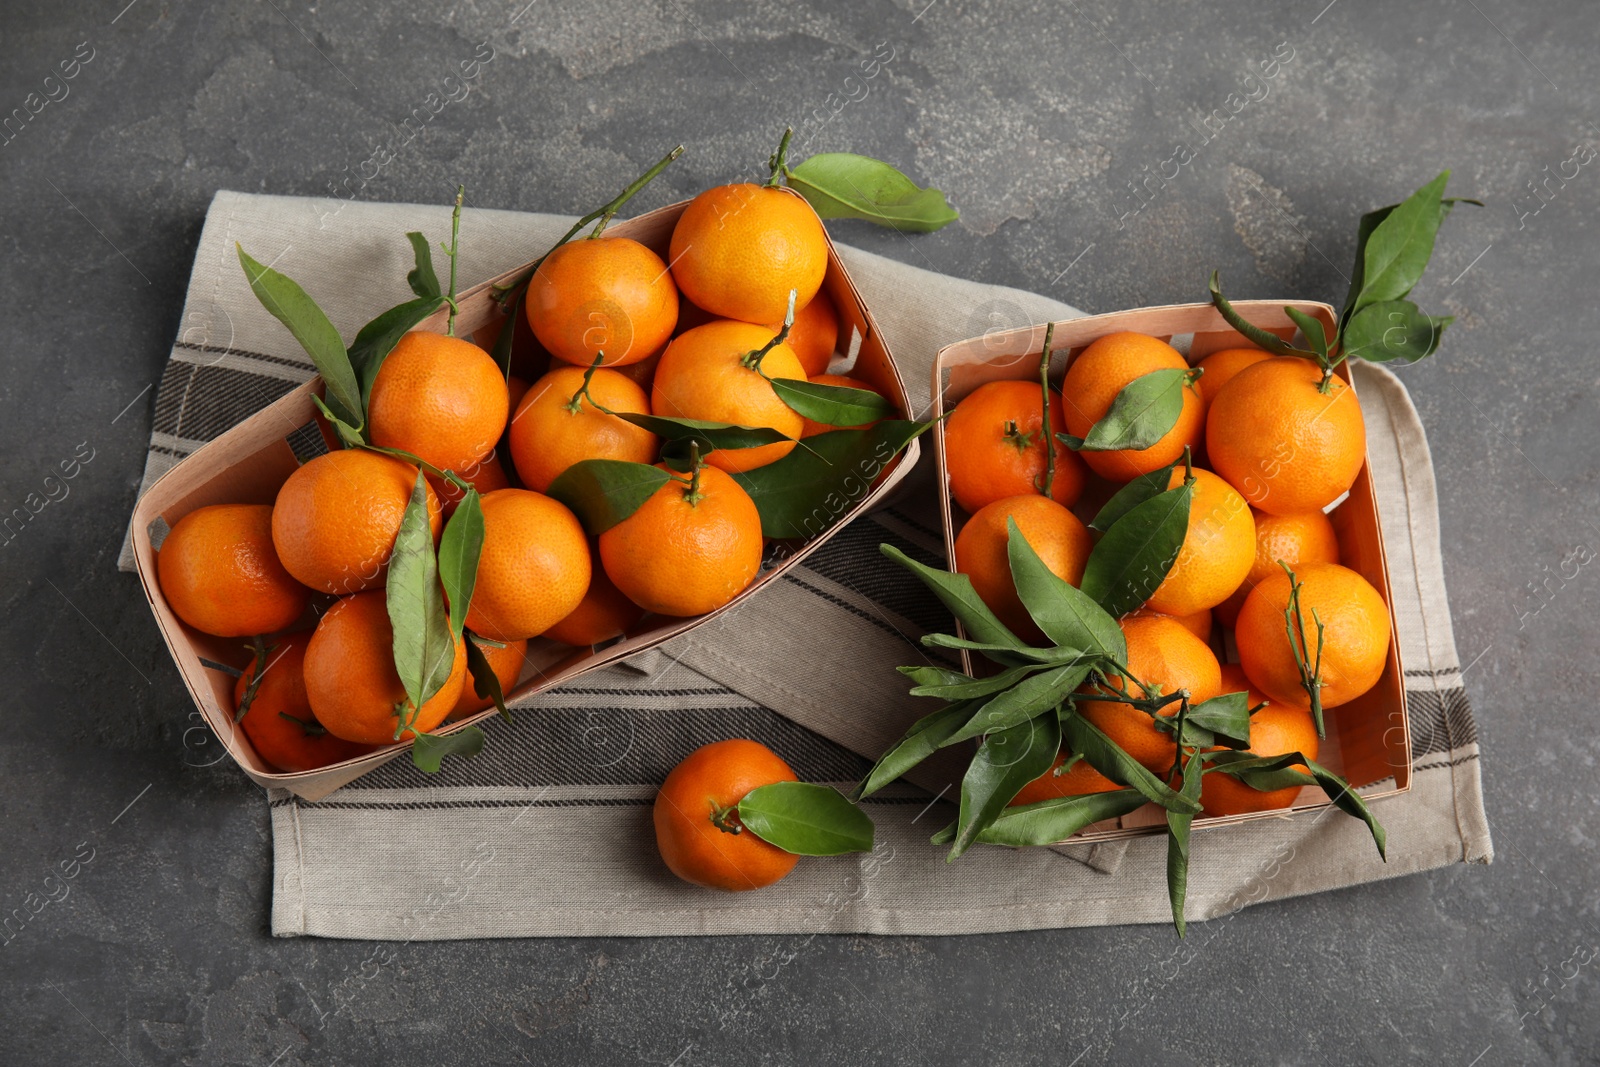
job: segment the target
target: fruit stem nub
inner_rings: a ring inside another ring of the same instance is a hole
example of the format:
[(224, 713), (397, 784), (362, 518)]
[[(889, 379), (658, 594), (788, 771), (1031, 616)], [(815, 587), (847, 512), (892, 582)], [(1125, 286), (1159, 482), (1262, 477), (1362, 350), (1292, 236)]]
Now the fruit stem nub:
[(789, 144), (793, 134), (793, 128), (787, 126), (777, 149), (768, 162), (770, 174), (765, 186), (770, 187), (778, 186), (783, 175), (787, 172), (786, 159)]
[(719, 805), (714, 798), (708, 798), (711, 808), (710, 821), (722, 832), (736, 835), (741, 833), (743, 829), (742, 824), (734, 817), (737, 811), (738, 803), (727, 805)]
[(700, 444), (698, 440), (690, 439), (689, 478), (687, 488), (684, 495), (684, 501), (692, 507), (697, 505), (705, 496), (700, 489), (700, 475), (703, 463), (700, 453)]
[(1050, 391), (1048, 376), (1054, 327), (1054, 322), (1047, 323), (1039, 366), (1039, 376), (1042, 400), (1042, 416), (1040, 433), (1046, 456), (1046, 469), (1040, 490), (1045, 497), (1052, 498), (1055, 473), (1055, 442), (1050, 433)]
[(772, 349), (785, 342), (792, 328), (796, 309), (797, 291), (792, 288), (789, 292), (787, 308), (782, 326), (778, 333), (760, 349), (751, 351), (741, 358), (742, 365), (761, 374), (761, 362)]

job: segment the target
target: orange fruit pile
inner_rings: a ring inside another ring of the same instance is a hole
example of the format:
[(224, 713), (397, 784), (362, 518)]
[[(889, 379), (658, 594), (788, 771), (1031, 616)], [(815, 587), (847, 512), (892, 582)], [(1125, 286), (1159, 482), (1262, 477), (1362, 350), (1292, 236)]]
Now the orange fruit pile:
[[(1369, 691), (1385, 672), (1392, 635), (1389, 612), (1378, 590), (1362, 574), (1343, 566), (1335, 528), (1328, 516), (1365, 464), (1365, 428), (1352, 388), (1311, 361), (1244, 347), (1215, 351), (1196, 361), (1201, 376), (1184, 385), (1175, 424), (1147, 448), (1073, 452), (1058, 442), (1059, 432), (1083, 439), (1129, 384), (1152, 371), (1190, 368), (1184, 356), (1160, 338), (1122, 331), (1095, 339), (1072, 358), (1050, 405), (1051, 434), (1041, 434), (1045, 399), (1041, 383), (1030, 377), (989, 382), (960, 398), (944, 425), (944, 475), (958, 512), (953, 563), (999, 620), (1027, 643), (1045, 640), (1016, 595), (1006, 549), (1010, 518), (1050, 571), (1078, 586), (1097, 537), (1084, 524), (1121, 485), (1173, 464), (1168, 489), (1194, 479), (1187, 531), (1174, 562), (1145, 603), (1122, 619), (1131, 673), (1159, 694), (1187, 688), (1193, 704), (1227, 692), (1247, 691), (1252, 705), (1267, 703), (1252, 719), (1250, 754), (1267, 756), (1298, 751), (1315, 760), (1318, 745), (1307, 681), (1314, 681), (1322, 708), (1335, 709)], [(1174, 768), (1175, 735), (1158, 727), (1150, 713), (1125, 703), (1090, 699), (1077, 702), (1078, 712), (1150, 771), (1164, 775)], [(1292, 805), (1299, 788), (1263, 792), (1214, 771), (1203, 778), (1206, 814), (1267, 810)], [(1023, 789), (1012, 804), (1105, 791), (1117, 787), (1082, 759), (1057, 774), (1072, 754), (1063, 750), (1050, 770)], [(1043, 496), (1046, 461), (1052, 442), (1058, 450), (1052, 498)], [(1219, 653), (1236, 649), (1239, 664), (1220, 664)], [(1180, 705), (1172, 702), (1158, 713), (1172, 716)]]
[[(520, 319), (498, 328), (524, 328), (552, 362), (534, 379), (513, 377), (473, 339), (449, 335), (418, 329), (402, 335), (368, 380), (354, 427), (372, 447), (346, 447), (311, 459), (289, 474), (273, 501), (202, 507), (177, 520), (158, 552), (158, 579), (172, 612), (194, 630), (224, 638), (264, 637), (279, 652), (256, 686), (241, 679), (236, 702), (251, 701), (244, 724), (263, 761), (282, 770), (307, 770), (369, 750), (490, 706), (467, 677), (465, 641), (472, 641), (508, 693), (524, 673), (534, 638), (585, 648), (623, 637), (648, 613), (690, 617), (720, 609), (751, 585), (761, 568), (765, 544), (756, 503), (730, 472), (745, 473), (784, 458), (802, 437), (839, 428), (810, 422), (778, 399), (773, 379), (878, 391), (871, 381), (827, 374), (841, 341), (840, 311), (825, 288), (830, 252), (821, 220), (804, 198), (783, 188), (734, 183), (708, 190), (688, 203), (663, 251), (598, 230), (552, 249), (530, 275)], [(484, 532), (462, 641), (443, 688), (412, 710), (397, 670), (385, 589), (397, 537), (421, 468), (434, 546), (472, 486), (479, 494)], [(659, 466), (669, 480), (635, 512), (594, 537), (550, 491), (568, 470), (587, 459)], [(710, 450), (691, 471), (651, 428), (628, 421), (655, 415), (773, 429), (785, 439), (748, 448)], [(785, 341), (775, 344), (791, 307), (795, 313)]]

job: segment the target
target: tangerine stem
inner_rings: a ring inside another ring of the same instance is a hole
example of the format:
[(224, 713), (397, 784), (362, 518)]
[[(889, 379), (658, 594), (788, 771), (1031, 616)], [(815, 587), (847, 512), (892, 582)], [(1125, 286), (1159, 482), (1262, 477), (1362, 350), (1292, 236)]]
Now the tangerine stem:
[(452, 239), (448, 254), (450, 262), (450, 273), (447, 300), (450, 309), (447, 324), (447, 336), (454, 336), (454, 323), (459, 310), (456, 298), (459, 230), (461, 210), (464, 197), (464, 185), (459, 184), (452, 215)]
[(787, 126), (777, 149), (768, 162), (770, 174), (768, 181), (764, 184), (768, 187), (778, 187), (781, 178), (786, 172), (786, 158), (789, 144), (793, 134), (793, 128)]
[(567, 232), (525, 271), (507, 285), (493, 287), (493, 298), (504, 308), (513, 293), (525, 287), (535, 272), (555, 249), (567, 243), (586, 226), (604, 216), (614, 216), (626, 202), (645, 187), (669, 165), (683, 153), (685, 147), (680, 144), (670, 151), (660, 160), (636, 179), (615, 198), (602, 207), (578, 219)]
[(684, 501), (692, 507), (697, 505), (705, 496), (700, 489), (700, 475), (703, 464), (699, 449), (699, 441), (691, 438), (689, 462), (690, 466), (688, 487), (684, 495)]
[(742, 365), (766, 376), (761, 370), (761, 362), (772, 349), (785, 342), (793, 326), (797, 296), (797, 291), (791, 288), (784, 321), (779, 332), (760, 349), (751, 351), (741, 358)]
[(1292, 585), (1284, 612), (1286, 632), (1301, 680), (1302, 687), (1308, 694), (1313, 719), (1319, 738), (1325, 737), (1323, 710), (1320, 691), (1324, 684), (1321, 675), (1321, 661), (1324, 644), (1325, 628), (1316, 610), (1312, 608), (1312, 616), (1317, 635), (1315, 657), (1311, 655), (1306, 641), (1304, 619), (1300, 598), (1303, 584), (1289, 565), (1281, 559), (1277, 561), (1289, 577)]
[(715, 799), (708, 797), (711, 808), (710, 821), (722, 832), (736, 835), (742, 832), (743, 828), (741, 824), (732, 817), (736, 815), (737, 803), (728, 805), (719, 805)]
[(1039, 372), (1042, 400), (1042, 415), (1041, 430), (1046, 456), (1046, 469), (1041, 491), (1045, 497), (1052, 498), (1055, 473), (1055, 453), (1054, 442), (1050, 434), (1050, 390), (1048, 380), (1048, 375), (1054, 327), (1054, 323), (1047, 324), (1040, 361)]
[(247, 684), (246, 688), (239, 702), (234, 721), (239, 722), (243, 720), (252, 704), (268, 666), (267, 657), (278, 647), (277, 645), (267, 646), (262, 635), (256, 635), (253, 639), (255, 673)]

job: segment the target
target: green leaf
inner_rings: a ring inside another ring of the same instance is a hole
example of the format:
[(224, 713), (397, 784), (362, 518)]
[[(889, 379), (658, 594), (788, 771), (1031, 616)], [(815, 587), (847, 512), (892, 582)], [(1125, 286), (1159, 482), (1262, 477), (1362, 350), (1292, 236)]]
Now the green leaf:
[(409, 232), (405, 234), (413, 247), (415, 266), (407, 275), (407, 281), (412, 290), (419, 298), (438, 299), (444, 295), (432, 263), (431, 247), (427, 238), (420, 232)]
[[(1373, 231), (1400, 205), (1389, 205), (1363, 215), (1359, 222), (1358, 237), (1349, 285), (1339, 321), (1340, 332), (1343, 332), (1354, 312), (1357, 298), (1363, 289), (1366, 250)], [(1484, 206), (1483, 202), (1471, 198), (1445, 197), (1440, 200), (1439, 221), (1441, 225), (1457, 202), (1466, 202), (1480, 207)]]
[(1312, 760), (1301, 760), (1310, 770), (1312, 776), (1336, 806), (1347, 814), (1360, 819), (1367, 825), (1382, 859), (1386, 862), (1386, 832), (1364, 801), (1343, 778)]
[(312, 401), (322, 415), (329, 423), (345, 448), (355, 448), (365, 446), (365, 441), (360, 430), (346, 422), (331, 410), (321, 396), (311, 393)]
[(1190, 707), (1187, 716), (1187, 722), (1202, 728), (1214, 736), (1223, 738), (1234, 743), (1231, 747), (1245, 748), (1250, 744), (1250, 719), (1248, 694), (1244, 692), (1233, 692), (1220, 695)]
[[(455, 645), (441, 590), (427, 506), (428, 488), (424, 474), (419, 470), (394, 543), (386, 580), (386, 604), (393, 631), (394, 663), (411, 705), (410, 718), (445, 685), (454, 667)], [(397, 728), (396, 737), (410, 722), (405, 717)]]
[(509, 377), (517, 324), (523, 319), (523, 310), (526, 294), (525, 283), (509, 299), (509, 303), (505, 305), (505, 318), (492, 350), (491, 354), (501, 371), (503, 377)]
[(470, 758), (481, 752), (485, 742), (485, 736), (482, 730), (475, 726), (468, 726), (449, 734), (443, 735), (424, 733), (415, 735), (411, 752), (412, 763), (425, 773), (437, 773), (445, 756), (453, 755)]
[[(1146, 803), (1146, 799), (1134, 789), (1121, 789), (1100, 793), (1054, 798), (1027, 805), (1005, 808), (992, 824), (978, 834), (976, 840), (981, 843), (1015, 847), (1045, 846), (1060, 843), (1091, 824), (1129, 814)], [(954, 825), (948, 828), (949, 837), (942, 841), (936, 836), (934, 844), (954, 839)]]
[(932, 568), (913, 560), (895, 546), (880, 543), (880, 550), (884, 555), (905, 567), (918, 577), (952, 613), (968, 632), (981, 642), (998, 647), (1021, 648), (1026, 647), (992, 612), (977, 595), (968, 576)]
[(313, 299), (294, 281), (254, 260), (236, 243), (237, 256), (253, 291), (266, 310), (286, 326), (308, 354), (325, 383), (328, 404), (341, 420), (357, 428), (363, 426), (361, 394), (349, 356), (337, 330)]
[(1386, 214), (1375, 226), (1366, 239), (1362, 253), (1362, 282), (1350, 311), (1352, 317), (1370, 304), (1401, 299), (1406, 296), (1421, 278), (1431, 257), (1439, 227), (1448, 209), (1443, 205), (1443, 193), (1450, 174), (1448, 169), (1420, 188)]
[(1186, 537), (1194, 489), (1186, 484), (1166, 491), (1130, 509), (1105, 534), (1090, 553), (1080, 589), (1098, 603), (1111, 615), (1119, 618), (1143, 605), (1168, 574)]
[(1020, 531), (1014, 518), (1007, 518), (1009, 566), (1017, 593), (1035, 623), (1058, 647), (1084, 650), (1085, 654), (1111, 657), (1120, 662), (1126, 658), (1126, 640), (1115, 619), (1090, 597), (1058, 576), (1047, 567)]
[(572, 465), (552, 482), (547, 491), (548, 495), (564, 504), (573, 511), (591, 536), (597, 536), (629, 517), (648, 499), (672, 478), (667, 472), (651, 465), (606, 459), (589, 459)]
[(964, 674), (935, 667), (901, 667), (899, 670), (918, 684), (910, 692), (911, 696), (936, 697), (951, 701), (974, 699), (989, 696), (1011, 687), (1029, 675), (1044, 669), (1043, 664), (1029, 664), (1016, 667), (997, 675), (981, 678), (973, 678)]
[(1329, 357), (1329, 342), (1322, 323), (1312, 316), (1290, 306), (1285, 306), (1283, 310), (1299, 328), (1314, 352), (1325, 362)]
[(964, 701), (950, 705), (918, 720), (897, 743), (881, 756), (854, 792), (857, 798), (869, 795), (898, 779), (940, 748), (949, 734), (963, 726), (979, 706), (977, 701)]
[(957, 831), (947, 858), (952, 861), (969, 848), (979, 834), (993, 823), (1024, 786), (1047, 771), (1060, 750), (1061, 734), (1057, 716), (1052, 713), (1041, 715), (985, 737), (969, 765), (961, 785)]
[(465, 619), (471, 603), (484, 536), (484, 521), (479, 494), (475, 488), (467, 490), (443, 531), (438, 548), (438, 562), (440, 574), (449, 609), (449, 621), (453, 639), (461, 640)]
[(1178, 464), (1173, 464), (1137, 477), (1121, 487), (1100, 509), (1093, 520), (1088, 524), (1090, 529), (1105, 532), (1119, 519), (1134, 507), (1168, 490), (1172, 472)]
[(748, 427), (710, 421), (635, 413), (616, 412), (616, 417), (647, 430), (656, 435), (669, 445), (676, 444), (682, 445), (675, 453), (687, 458), (689, 442), (699, 442), (701, 454), (717, 449), (729, 450), (775, 444), (793, 439), (769, 427)]
[(1168, 810), (1192, 814), (1200, 812), (1200, 803), (1180, 795), (1118, 746), (1106, 735), (1080, 714), (1075, 712), (1061, 717), (1062, 728), (1067, 747), (1072, 751), (1078, 753), (1096, 770), (1113, 781), (1136, 790), (1149, 800)]
[(445, 304), (441, 297), (415, 299), (387, 310), (362, 327), (349, 349), (349, 357), (359, 382), (363, 407), (369, 402), (372, 385), (384, 361), (402, 337)]
[(932, 424), (888, 419), (864, 430), (835, 430), (809, 437), (780, 460), (733, 476), (753, 499), (761, 516), (763, 536), (770, 539), (809, 539), (829, 528), (868, 493), (879, 474), (907, 444)]
[(837, 427), (858, 427), (892, 417), (898, 412), (885, 397), (873, 391), (783, 378), (771, 378), (770, 382), (775, 393), (790, 409), (812, 421)]
[(1222, 294), (1220, 284), (1220, 272), (1214, 270), (1208, 286), (1212, 302), (1230, 326), (1260, 348), (1277, 355), (1292, 355), (1312, 359), (1313, 353), (1296, 348), (1284, 341), (1276, 335), (1245, 320)]
[(1255, 790), (1267, 792), (1316, 784), (1308, 773), (1295, 768), (1304, 764), (1304, 757), (1297, 752), (1268, 757), (1257, 757), (1244, 752), (1209, 752), (1207, 773), (1222, 773), (1238, 779)]
[(934, 232), (959, 217), (937, 188), (919, 188), (910, 178), (885, 162), (851, 153), (824, 153), (810, 157), (794, 168), (785, 168), (786, 183), (805, 198), (823, 219), (840, 218), (862, 219), (904, 232)]
[(979, 652), (997, 664), (1009, 667), (1032, 663), (1043, 664), (1062, 661), (1080, 654), (1076, 649), (1036, 649), (1025, 646), (1012, 646), (965, 639), (946, 634), (932, 633), (923, 636), (920, 640), (924, 646), (967, 650)]
[(1031, 674), (1009, 688), (988, 699), (965, 725), (948, 737), (943, 744), (948, 745), (980, 735), (1008, 729), (1060, 704), (1084, 682), (1093, 668), (1093, 658), (1083, 657), (1082, 661)]
[(500, 681), (475, 635), (468, 635), (465, 640), (468, 668), (474, 693), (480, 698), (490, 698), (501, 717), (508, 722), (512, 722), (512, 717), (506, 705)]
[(835, 789), (821, 784), (798, 782), (778, 782), (752, 789), (737, 804), (738, 817), (744, 828), (770, 844), (797, 855), (827, 856), (872, 850), (875, 827), (870, 818)]
[(1438, 347), (1443, 329), (1455, 320), (1450, 316), (1435, 317), (1425, 314), (1410, 300), (1396, 300), (1369, 304), (1352, 316), (1344, 337), (1344, 351), (1347, 357), (1357, 356), (1370, 362), (1381, 363), (1396, 361), (1411, 364), (1432, 354)]
[[(1175, 927), (1180, 938), (1185, 935), (1185, 918), (1184, 913), (1187, 884), (1190, 835), (1194, 814), (1169, 811), (1166, 814), (1168, 833), (1167, 879), (1171, 906)], [(1202, 761), (1200, 752), (1192, 752), (1184, 765), (1181, 795), (1198, 805), (1201, 793), (1202, 773)]]
[(1059, 433), (1057, 438), (1075, 451), (1143, 450), (1160, 441), (1176, 424), (1183, 408), (1183, 393), (1191, 376), (1198, 373), (1192, 369), (1162, 368), (1137, 377), (1119, 391), (1106, 414), (1091, 427), (1085, 437), (1081, 438)]

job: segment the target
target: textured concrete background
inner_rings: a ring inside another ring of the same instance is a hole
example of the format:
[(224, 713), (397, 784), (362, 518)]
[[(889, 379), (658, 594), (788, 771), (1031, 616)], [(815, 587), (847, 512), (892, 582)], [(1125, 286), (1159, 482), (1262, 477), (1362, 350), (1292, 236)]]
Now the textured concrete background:
[[(0, 1058), (11, 1063), (767, 1063), (1432, 1062), (1444, 1065), (1600, 1061), (1594, 703), (1598, 567), (1577, 564), (1600, 549), (1595, 213), (1600, 165), (1562, 163), (1600, 145), (1593, 5), (1476, 0), (1199, 3), (691, 0), (430, 4), (8, 0), (0, 10), (0, 114), (22, 105), (60, 61), (91, 55), (58, 98), (0, 149), (7, 314), (0, 323), (0, 510), (20, 504), (58, 460), (92, 449), (82, 473), (2, 551), (0, 913), (21, 906), (59, 863), (79, 857), (78, 877), (0, 950)], [(271, 868), (265, 807), (256, 788), (209, 751), (135, 584), (113, 566), (142, 465), (154, 383), (173, 337), (205, 205), (218, 187), (327, 196), (482, 41), (494, 52), (470, 98), (449, 106), (362, 189), (362, 199), (444, 203), (460, 179), (477, 205), (581, 213), (676, 141), (691, 149), (637, 204), (641, 211), (738, 175), (764, 160), (785, 122), (799, 126), (804, 149), (869, 151), (946, 190), (964, 218), (941, 234), (909, 239), (847, 223), (837, 237), (927, 268), (1046, 292), (1093, 311), (1198, 299), (1214, 265), (1236, 295), (1342, 298), (1357, 216), (1454, 167), (1453, 191), (1489, 202), (1451, 218), (1418, 302), (1459, 317), (1438, 357), (1404, 373), (1433, 440), (1456, 633), (1479, 723), (1498, 861), (1250, 910), (1176, 940), (1166, 928), (1125, 928), (966, 938), (758, 938), (410, 944), (376, 968), (370, 944), (271, 940), (265, 932)], [(1251, 103), (1146, 205), (1130, 193), (1281, 45), (1287, 55), (1265, 98)], [(859, 65), (875, 51), (894, 57), (866, 80)]]

